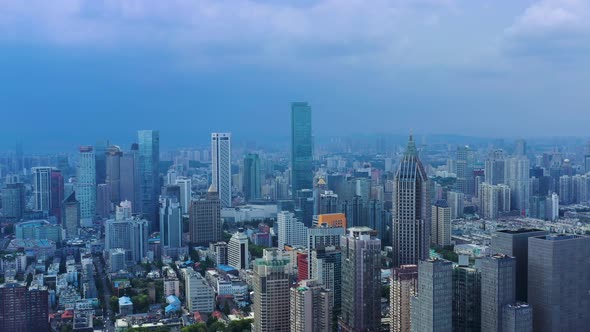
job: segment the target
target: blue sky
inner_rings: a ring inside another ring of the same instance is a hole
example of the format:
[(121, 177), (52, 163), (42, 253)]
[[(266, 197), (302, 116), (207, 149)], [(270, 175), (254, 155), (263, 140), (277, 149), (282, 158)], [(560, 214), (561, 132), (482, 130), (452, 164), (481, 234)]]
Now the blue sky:
[(11, 146), (19, 136), (27, 144), (49, 149), (87, 144), (104, 137), (124, 144), (133, 140), (136, 129), (160, 129), (163, 145), (190, 145), (207, 140), (211, 131), (232, 131), (236, 136), (251, 139), (285, 136), (289, 133), (289, 101), (309, 100), (314, 110), (314, 131), (318, 136), (348, 133), (405, 133), (411, 128), (417, 133), (455, 134), (486, 136), (540, 136), (547, 135), (588, 136), (590, 109), (590, 0), (503, 1), (455, 0), (317, 0), (290, 1), (248, 0), (170, 0), (164, 1), (0, 0), (0, 122), (0, 147)]

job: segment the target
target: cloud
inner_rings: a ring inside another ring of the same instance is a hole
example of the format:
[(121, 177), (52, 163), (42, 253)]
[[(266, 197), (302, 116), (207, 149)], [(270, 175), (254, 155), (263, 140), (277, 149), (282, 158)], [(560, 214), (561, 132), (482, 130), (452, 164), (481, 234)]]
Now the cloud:
[(587, 61), (590, 56), (590, 3), (586, 0), (545, 0), (535, 3), (527, 8), (522, 15), (518, 17), (513, 25), (506, 29), (504, 50), (509, 56), (526, 57), (534, 57), (542, 60), (553, 61), (560, 61), (566, 63), (576, 60)]

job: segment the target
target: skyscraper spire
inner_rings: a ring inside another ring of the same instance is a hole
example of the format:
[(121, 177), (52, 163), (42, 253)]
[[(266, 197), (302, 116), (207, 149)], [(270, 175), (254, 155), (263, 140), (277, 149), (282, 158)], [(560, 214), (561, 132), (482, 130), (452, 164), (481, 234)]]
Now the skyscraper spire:
[(410, 131), (409, 138), (407, 146), (405, 153), (405, 156), (417, 156), (417, 151), (413, 137), (413, 134), (411, 130)]

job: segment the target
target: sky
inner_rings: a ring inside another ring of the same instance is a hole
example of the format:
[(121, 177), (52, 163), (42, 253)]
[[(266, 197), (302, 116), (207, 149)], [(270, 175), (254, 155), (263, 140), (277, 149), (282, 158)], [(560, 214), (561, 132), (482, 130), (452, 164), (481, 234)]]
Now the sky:
[(293, 101), (309, 101), (313, 110), (313, 130), (316, 136), (383, 133), (454, 134), (490, 137), (590, 136), (590, 0), (497, 1), (493, 0), (190, 0), (143, 1), (137, 0), (0, 0), (0, 148), (12, 147), (17, 139), (26, 145), (48, 150), (94, 143), (98, 138), (131, 143), (138, 129), (160, 129), (162, 145), (187, 146), (207, 141), (212, 131), (227, 131), (242, 139), (263, 140), (289, 136), (289, 104)]

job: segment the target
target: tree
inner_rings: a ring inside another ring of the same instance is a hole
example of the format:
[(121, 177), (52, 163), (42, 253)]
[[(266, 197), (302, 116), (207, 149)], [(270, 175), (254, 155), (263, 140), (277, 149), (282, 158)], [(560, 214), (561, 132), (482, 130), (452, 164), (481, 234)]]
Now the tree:
[(225, 324), (219, 321), (217, 321), (213, 323), (208, 327), (208, 332), (222, 332), (226, 331), (226, 328)]
[(111, 296), (109, 300), (110, 303), (110, 307), (114, 312), (118, 312), (119, 310), (119, 302), (118, 297), (114, 296)]
[(190, 325), (182, 328), (181, 331), (182, 332), (208, 332), (206, 324), (202, 323), (195, 323), (197, 324)]
[(131, 299), (133, 303), (134, 309), (137, 312), (147, 312), (149, 309), (149, 297), (145, 294), (141, 294), (143, 295), (137, 295), (132, 297)]
[(226, 332), (235, 332), (250, 331), (250, 328), (253, 321), (252, 319), (244, 319), (240, 320), (234, 320), (229, 323), (226, 329)]

